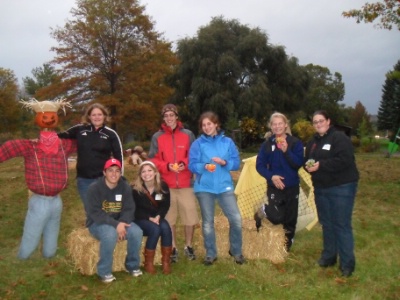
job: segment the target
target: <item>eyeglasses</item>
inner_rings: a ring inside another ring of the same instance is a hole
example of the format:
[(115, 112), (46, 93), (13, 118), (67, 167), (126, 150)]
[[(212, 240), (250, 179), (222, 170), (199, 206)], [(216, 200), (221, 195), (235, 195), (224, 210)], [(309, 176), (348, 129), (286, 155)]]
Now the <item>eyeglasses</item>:
[(324, 123), (326, 120), (324, 119), (320, 119), (322, 120), (314, 121), (313, 120), (313, 125), (316, 125)]
[(175, 117), (175, 114), (174, 113), (168, 114), (167, 113), (163, 115), (163, 118), (171, 118)]

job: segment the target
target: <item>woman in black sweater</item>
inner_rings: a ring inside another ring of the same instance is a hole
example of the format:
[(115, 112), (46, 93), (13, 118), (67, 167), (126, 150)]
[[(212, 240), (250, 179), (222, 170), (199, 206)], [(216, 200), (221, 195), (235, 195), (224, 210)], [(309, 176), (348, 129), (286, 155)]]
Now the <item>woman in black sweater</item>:
[(313, 116), (313, 125), (316, 131), (314, 138), (307, 144), (305, 156), (306, 156), (306, 169), (311, 175), (314, 188), (315, 199), (319, 221), (322, 225), (323, 239), (323, 249), (318, 264), (322, 267), (327, 267), (335, 265), (339, 256), (340, 269), (343, 277), (351, 276), (355, 269), (354, 241), (352, 229), (352, 216), (359, 177), (359, 174), (356, 166), (353, 147), (351, 141), (343, 132), (335, 130), (331, 124), (331, 120), (325, 111), (316, 111)]
[(155, 251), (159, 238), (161, 238), (162, 266), (164, 275), (171, 273), (170, 262), (170, 257), (172, 249), (172, 233), (169, 223), (165, 220), (165, 216), (170, 206), (170, 195), (168, 186), (160, 178), (160, 174), (155, 165), (150, 161), (145, 161), (139, 165), (138, 177), (133, 184), (133, 198), (136, 205), (135, 216), (134, 222), (143, 230), (143, 235), (147, 237), (144, 253), (145, 262), (144, 263), (145, 271), (151, 274), (155, 274), (154, 261)]

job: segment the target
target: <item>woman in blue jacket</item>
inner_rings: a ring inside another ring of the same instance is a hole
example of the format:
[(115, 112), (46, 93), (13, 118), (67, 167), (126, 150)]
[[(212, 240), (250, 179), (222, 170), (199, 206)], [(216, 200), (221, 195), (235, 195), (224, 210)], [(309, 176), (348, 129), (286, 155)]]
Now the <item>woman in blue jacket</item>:
[(215, 206), (217, 200), (224, 214), (228, 219), (230, 227), (229, 233), (230, 245), (229, 253), (234, 259), (237, 264), (243, 264), (245, 260), (242, 254), (242, 221), (234, 191), (234, 186), (230, 171), (238, 170), (240, 165), (240, 160), (239, 153), (232, 139), (226, 137), (220, 127), (220, 122), (218, 116), (212, 112), (205, 112), (200, 116), (199, 125), (201, 136), (193, 142), (190, 149), (189, 156), (189, 169), (197, 176), (194, 185), (194, 191), (199, 202), (202, 216), (202, 229), (206, 251), (206, 256), (204, 260), (204, 265), (208, 266), (213, 264), (217, 258), (216, 240), (214, 224)]

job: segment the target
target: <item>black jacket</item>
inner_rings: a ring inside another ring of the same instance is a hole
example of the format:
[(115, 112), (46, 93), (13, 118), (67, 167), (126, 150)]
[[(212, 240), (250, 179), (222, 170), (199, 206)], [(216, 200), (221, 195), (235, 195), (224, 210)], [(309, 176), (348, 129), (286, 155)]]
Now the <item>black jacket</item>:
[(341, 131), (336, 131), (332, 126), (325, 135), (321, 136), (318, 134), (314, 135), (313, 139), (308, 142), (305, 153), (306, 161), (309, 159), (313, 159), (320, 164), (318, 171), (310, 173), (311, 174), (314, 187), (326, 188), (358, 181), (359, 175), (356, 165), (353, 146), (350, 139)]
[(103, 176), (103, 170), (105, 162), (111, 157), (113, 157), (123, 163), (123, 158), (122, 145), (118, 134), (112, 129), (106, 126), (101, 127), (97, 130), (91, 125), (78, 124), (57, 135), (61, 138), (76, 139), (77, 141), (77, 177), (94, 179)]
[(158, 206), (153, 205), (145, 193), (140, 193), (136, 190), (134, 188), (132, 192), (133, 194), (133, 199), (135, 203), (136, 208), (135, 215), (135, 220), (149, 220), (149, 217), (154, 217), (160, 215), (160, 219), (164, 219), (169, 209), (170, 205), (170, 196), (169, 189), (166, 183), (162, 182), (162, 191), (166, 191), (157, 197), (157, 193), (155, 191), (152, 195), (156, 202), (157, 202)]

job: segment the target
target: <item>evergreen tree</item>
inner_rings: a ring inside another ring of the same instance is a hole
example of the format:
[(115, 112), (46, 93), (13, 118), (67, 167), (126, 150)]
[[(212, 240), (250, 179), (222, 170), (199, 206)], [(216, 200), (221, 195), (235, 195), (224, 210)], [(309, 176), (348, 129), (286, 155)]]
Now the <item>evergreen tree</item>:
[(377, 126), (379, 130), (391, 130), (392, 132), (396, 132), (400, 126), (400, 77), (397, 75), (400, 70), (400, 59), (395, 66), (393, 70), (387, 73), (385, 83), (382, 90), (383, 92), (381, 101), (380, 106), (378, 110), (378, 119)]

